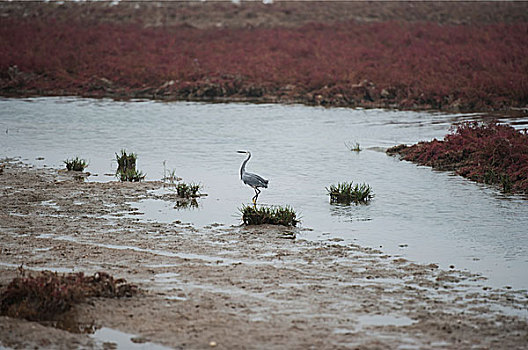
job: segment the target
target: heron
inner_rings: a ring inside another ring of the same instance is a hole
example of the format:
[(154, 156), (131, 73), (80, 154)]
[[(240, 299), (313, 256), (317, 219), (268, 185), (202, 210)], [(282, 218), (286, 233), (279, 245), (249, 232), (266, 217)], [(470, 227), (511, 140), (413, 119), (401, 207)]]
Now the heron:
[(240, 176), (242, 181), (247, 185), (251, 187), (255, 190), (255, 195), (252, 199), (254, 205), (256, 206), (256, 202), (261, 191), (259, 188), (267, 188), (269, 180), (267, 180), (256, 174), (252, 173), (246, 172), (245, 167), (247, 163), (251, 157), (251, 153), (248, 151), (237, 151), (238, 153), (242, 153), (247, 154), (247, 158), (245, 160), (242, 164), (240, 170)]

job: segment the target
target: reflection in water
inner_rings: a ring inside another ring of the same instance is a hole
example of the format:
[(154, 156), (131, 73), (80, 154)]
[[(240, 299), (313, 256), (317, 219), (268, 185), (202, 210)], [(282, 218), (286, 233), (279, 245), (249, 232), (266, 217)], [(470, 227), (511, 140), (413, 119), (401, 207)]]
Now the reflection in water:
[(199, 207), (198, 201), (194, 198), (192, 198), (188, 200), (182, 199), (183, 200), (178, 200), (175, 202), (174, 209), (179, 209), (177, 210), (184, 209), (198, 209)]
[[(175, 201), (146, 201), (135, 204), (148, 220), (190, 222), (199, 227), (215, 222), (230, 225), (240, 225), (239, 208), (253, 196), (253, 191), (242, 184), (239, 178), (240, 159), (235, 151), (245, 148), (253, 153), (252, 172), (266, 174), (270, 179), (269, 188), (259, 196), (259, 204), (290, 205), (302, 218), (302, 226), (314, 231), (303, 230), (299, 237), (314, 240), (337, 238), (371, 247), (382, 247), (387, 254), (401, 255), (411, 260), (484, 273), (495, 286), (511, 285), (515, 288), (528, 288), (528, 207), (525, 200), (515, 196), (505, 196), (495, 189), (387, 156), (383, 150), (400, 143), (409, 144), (423, 140), (442, 139), (454, 122), (478, 119), (477, 114), (460, 114), (308, 107), (299, 105), (167, 103), (149, 101), (129, 102), (67, 98), (37, 98), (28, 100), (0, 99), (0, 130), (9, 129), (9, 133), (0, 133), (0, 157), (20, 156), (35, 164), (63, 168), (63, 161), (75, 153), (89, 162), (88, 172), (112, 175), (115, 171), (115, 153), (124, 148), (138, 154), (138, 167), (148, 174), (147, 180), (157, 180), (167, 177), (167, 163), (185, 181), (199, 181), (208, 195), (198, 200), (199, 206), (187, 206), (194, 210), (177, 210)], [(370, 184), (376, 196), (369, 206), (329, 206), (325, 185), (344, 181)], [(362, 152), (352, 152), (344, 145), (351, 141), (360, 143)], [(116, 181), (114, 176), (100, 175), (87, 181)], [(524, 121), (501, 117), (501, 122), (512, 121), (522, 127)], [(401, 249), (400, 244), (407, 244), (407, 249)]]
[(341, 220), (350, 222), (359, 221), (368, 221), (372, 220), (368, 208), (369, 204), (345, 204), (338, 203), (330, 205), (330, 214), (337, 217)]

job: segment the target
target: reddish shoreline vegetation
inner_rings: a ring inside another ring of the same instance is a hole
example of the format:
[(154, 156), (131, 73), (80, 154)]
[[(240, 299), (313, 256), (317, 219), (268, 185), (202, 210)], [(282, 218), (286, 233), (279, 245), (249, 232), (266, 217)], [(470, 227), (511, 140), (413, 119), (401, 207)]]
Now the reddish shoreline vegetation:
[(58, 316), (72, 308), (76, 304), (80, 303), (91, 297), (106, 298), (131, 297), (139, 291), (136, 286), (128, 283), (123, 279), (115, 279), (107, 273), (103, 272), (96, 273), (92, 276), (85, 276), (82, 272), (78, 273), (60, 274), (49, 271), (44, 271), (36, 273), (27, 273), (24, 269), (19, 269), (19, 276), (13, 279), (2, 292), (0, 296), (0, 315), (26, 319), (32, 321), (46, 321), (53, 320)]
[(0, 22), (0, 94), (6, 96), (76, 95), (90, 97), (108, 97), (120, 99), (139, 98), (175, 100), (239, 101), (297, 103), (326, 106), (411, 108), (465, 111), (526, 110), (528, 103), (528, 27), (526, 22), (505, 24), (447, 25), (434, 23), (402, 22), (306, 24), (293, 28), (196, 28), (188, 26), (148, 27), (132, 23), (97, 23), (63, 19), (59, 21), (49, 18), (8, 18)]
[(528, 194), (528, 135), (527, 130), (517, 130), (510, 126), (493, 123), (466, 122), (458, 125), (441, 141), (435, 139), (429, 142), (421, 142), (411, 146), (401, 145), (388, 149), (387, 153), (392, 155), (399, 154), (403, 159), (442, 170), (455, 171), (457, 174), (475, 181), (480, 182), (499, 185), (506, 192), (515, 192)]

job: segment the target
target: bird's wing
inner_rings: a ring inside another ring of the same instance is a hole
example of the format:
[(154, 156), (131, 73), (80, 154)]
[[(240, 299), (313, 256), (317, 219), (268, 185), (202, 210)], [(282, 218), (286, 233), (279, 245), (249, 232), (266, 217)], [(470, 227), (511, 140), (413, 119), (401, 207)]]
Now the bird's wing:
[(267, 180), (256, 174), (245, 172), (242, 177), (243, 182), (247, 184), (248, 185), (256, 187), (262, 187), (267, 188), (267, 187), (269, 180)]

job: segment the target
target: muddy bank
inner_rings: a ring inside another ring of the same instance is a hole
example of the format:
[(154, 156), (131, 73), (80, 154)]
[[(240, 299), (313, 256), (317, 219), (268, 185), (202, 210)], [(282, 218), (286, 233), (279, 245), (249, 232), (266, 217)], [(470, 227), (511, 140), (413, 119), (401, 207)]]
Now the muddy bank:
[[(0, 175), (2, 198), (0, 205), (0, 231), (2, 242), (0, 283), (3, 289), (16, 274), (17, 267), (21, 265), (30, 270), (47, 269), (62, 272), (80, 271), (89, 274), (103, 270), (137, 285), (144, 292), (128, 299), (92, 299), (75, 307), (58, 322), (72, 331), (111, 328), (134, 335), (136, 342), (155, 342), (172, 348), (193, 349), (208, 348), (212, 345), (222, 349), (253, 348), (331, 349), (362, 348), (391, 349), (400, 346), (427, 348), (499, 348), (522, 349), (528, 341), (528, 325), (526, 317), (528, 294), (524, 291), (487, 288), (483, 277), (456, 270), (443, 271), (434, 264), (421, 265), (371, 249), (334, 241), (311, 242), (303, 239), (303, 229), (296, 229), (297, 239), (283, 239), (284, 227), (229, 227), (214, 223), (200, 230), (181, 222), (163, 223), (142, 221), (130, 204), (146, 198), (157, 198), (175, 202), (173, 194), (154, 190), (163, 185), (158, 182), (133, 183), (82, 183), (65, 173), (50, 169), (37, 169), (13, 162), (3, 162), (3, 171)], [(89, 334), (79, 334), (21, 320), (0, 317), (0, 344), (7, 347), (104, 348), (104, 343)]]

